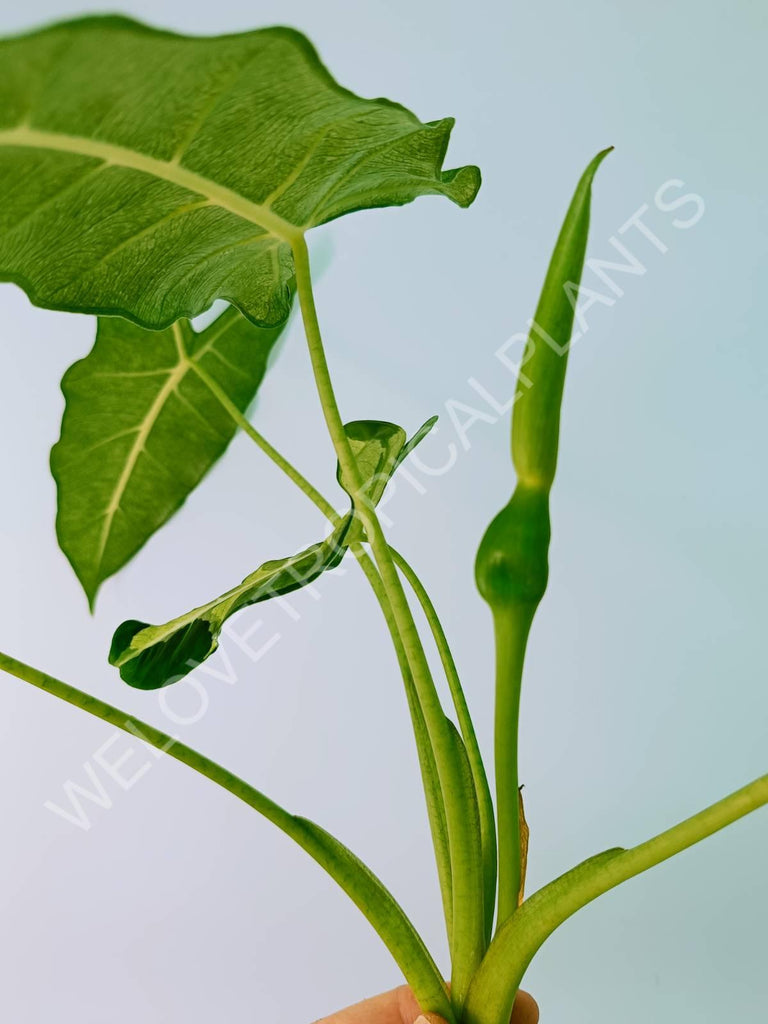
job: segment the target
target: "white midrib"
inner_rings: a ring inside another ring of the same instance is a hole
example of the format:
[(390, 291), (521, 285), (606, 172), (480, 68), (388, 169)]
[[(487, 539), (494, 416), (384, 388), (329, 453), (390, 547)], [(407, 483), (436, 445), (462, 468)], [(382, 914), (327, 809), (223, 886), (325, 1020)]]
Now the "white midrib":
[[(145, 452), (148, 439), (169, 398), (177, 391), (181, 382), (189, 370), (194, 368), (194, 361), (190, 360), (186, 347), (180, 325), (177, 321), (171, 327), (179, 359), (178, 365), (168, 372), (168, 377), (158, 392), (141, 424), (113, 492), (106, 510), (97, 553), (97, 570), (100, 569), (112, 529), (113, 523), (140, 457)], [(194, 359), (210, 350), (224, 331), (218, 331)]]
[(133, 169), (176, 185), (207, 198), (216, 205), (260, 227), (291, 245), (303, 234), (302, 230), (277, 215), (267, 206), (252, 202), (229, 189), (172, 161), (160, 160), (134, 150), (103, 141), (61, 133), (44, 131), (22, 125), (0, 132), (0, 147), (9, 146), (64, 152), (99, 159), (110, 165)]
[(142, 422), (107, 507), (100, 536), (97, 554), (97, 568), (100, 568), (113, 525), (115, 516), (119, 510), (126, 490), (139, 460), (145, 449), (148, 438), (169, 398), (176, 390), (190, 367), (185, 358), (171, 372), (156, 397)]
[[(174, 393), (180, 397), (178, 390), (183, 379), (190, 370), (196, 370), (198, 361), (211, 350), (230, 325), (226, 324), (212, 335), (203, 347), (192, 358), (188, 353), (180, 324), (176, 322), (171, 327), (179, 361), (175, 367), (166, 371), (152, 371), (169, 374), (158, 392), (136, 432), (135, 439), (114, 489), (104, 515), (104, 520), (100, 534), (96, 560), (96, 570), (100, 570), (115, 519), (141, 455), (145, 452), (148, 440), (167, 402)], [(233, 588), (232, 595), (237, 594), (241, 588)], [(228, 594), (211, 604), (220, 603)], [(207, 605), (193, 613), (204, 611)], [(205, 377), (201, 377), (202, 382), (206, 383)]]
[[(165, 641), (172, 635), (213, 609), (217, 609), (254, 589), (257, 585), (257, 577), (262, 573), (262, 580), (267, 580), (272, 575), (272, 571), (265, 571), (266, 562), (237, 585), (218, 597), (162, 625), (149, 625), (135, 634), (121, 656), (112, 663), (118, 668), (149, 647)], [(288, 571), (306, 555), (306, 551), (302, 550), (287, 558), (280, 560), (280, 571)], [(226, 609), (222, 616), (222, 621), (227, 618)]]

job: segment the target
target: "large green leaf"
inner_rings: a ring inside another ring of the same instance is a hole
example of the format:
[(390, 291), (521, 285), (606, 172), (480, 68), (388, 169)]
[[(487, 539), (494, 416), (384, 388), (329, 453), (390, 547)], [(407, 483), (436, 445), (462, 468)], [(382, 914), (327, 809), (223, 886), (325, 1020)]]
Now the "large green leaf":
[(217, 297), (229, 300), (258, 325), (275, 325), (288, 315), (293, 267), (291, 245), (309, 228), (358, 209), (403, 204), (425, 194), (441, 194), (466, 207), (479, 188), (479, 172), (473, 167), (442, 171), (452, 119), (424, 124), (404, 108), (387, 100), (361, 99), (335, 83), (306, 38), (291, 29), (275, 28), (216, 38), (187, 37), (156, 30), (120, 17), (87, 17), (0, 42), (0, 278), (17, 282), (39, 306), (83, 312), (118, 313), (155, 330), (205, 310)]
[(210, 375), (241, 412), (247, 409), (264, 375), (268, 357), (281, 328), (256, 328), (232, 307), (199, 334), (184, 319), (163, 332), (148, 332), (121, 318), (100, 318), (93, 350), (66, 373), (62, 385), (66, 403), (60, 440), (51, 453), (51, 467), (58, 486), (57, 537), (93, 605), (100, 584), (123, 566), (182, 503), (224, 451), (235, 433), (236, 424), (196, 371)]
[[(354, 509), (350, 509), (327, 539), (286, 558), (266, 562), (237, 586), (214, 600), (158, 627), (134, 619), (122, 623), (114, 634), (109, 657), (110, 663), (119, 668), (121, 676), (128, 684), (141, 689), (155, 689), (174, 683), (193, 670), (216, 650), (221, 629), (228, 618), (247, 606), (289, 593), (311, 583), (327, 570), (337, 566), (353, 541), (362, 539)], [(380, 500), (388, 481), (401, 462), (426, 435), (437, 420), (434, 416), (420, 428), (409, 443), (402, 428), (384, 421), (356, 421), (345, 426), (369, 494)]]

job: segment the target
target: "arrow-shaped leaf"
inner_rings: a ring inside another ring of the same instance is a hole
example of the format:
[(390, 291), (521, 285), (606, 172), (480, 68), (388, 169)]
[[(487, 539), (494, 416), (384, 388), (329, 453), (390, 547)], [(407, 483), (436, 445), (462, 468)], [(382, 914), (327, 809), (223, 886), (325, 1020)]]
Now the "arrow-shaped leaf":
[(269, 355), (281, 328), (257, 328), (231, 307), (202, 332), (196, 333), (185, 320), (164, 331), (151, 333), (120, 318), (99, 318), (96, 342), (90, 354), (70, 368), (61, 382), (66, 401), (60, 440), (51, 453), (51, 465), (58, 489), (57, 537), (93, 605), (100, 583), (119, 570), (172, 515), (227, 448), (237, 426), (201, 378), (200, 370), (215, 380), (242, 413), (248, 408), (263, 378)]
[(207, 309), (217, 297), (234, 303), (256, 324), (273, 325), (287, 318), (293, 274), (292, 244), (312, 227), (358, 209), (404, 204), (424, 194), (443, 194), (462, 206), (470, 205), (480, 184), (477, 168), (442, 171), (452, 119), (424, 124), (406, 109), (385, 99), (361, 99), (334, 82), (305, 36), (290, 29), (275, 28), (216, 38), (187, 37), (156, 30), (121, 17), (87, 17), (0, 42), (0, 278), (18, 282), (36, 304), (52, 308), (123, 315), (154, 330)]
[[(198, 666), (217, 649), (220, 632), (227, 619), (247, 606), (289, 593), (311, 583), (324, 572), (337, 566), (353, 541), (362, 539), (354, 512), (350, 510), (340, 521), (330, 536), (323, 541), (287, 558), (266, 562), (239, 585), (212, 601), (160, 626), (129, 619), (120, 625), (114, 635), (109, 656), (110, 663), (119, 668), (121, 676), (128, 684), (141, 689), (157, 689), (177, 681)], [(368, 494), (379, 501), (389, 480), (403, 459), (424, 438), (436, 421), (434, 416), (424, 424), (408, 443), (403, 428), (384, 421), (356, 421), (345, 426), (363, 476)]]

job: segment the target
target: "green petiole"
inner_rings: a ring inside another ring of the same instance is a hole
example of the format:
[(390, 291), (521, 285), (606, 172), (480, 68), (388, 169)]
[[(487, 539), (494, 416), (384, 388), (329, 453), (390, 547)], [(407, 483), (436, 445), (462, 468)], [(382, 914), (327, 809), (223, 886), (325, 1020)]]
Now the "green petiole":
[(453, 656), (446, 635), (429, 594), (414, 570), (400, 553), (390, 548), (395, 563), (411, 587), (421, 606), (435, 642), (448, 684), (466, 751), (477, 797), (483, 865), (485, 899), (484, 908), (486, 940), (490, 941), (495, 907), (497, 876), (496, 826), (492, 797), (474, 727)]
[(616, 886), (674, 856), (768, 803), (768, 775), (764, 775), (718, 802), (651, 839), (633, 848), (608, 850), (580, 864), (532, 895), (497, 933), (473, 981), (465, 1009), (464, 1024), (507, 1024), (517, 991), (526, 969), (536, 952), (557, 927), (584, 906)]
[(451, 1024), (455, 1024), (452, 1011), (441, 976), (419, 935), (394, 898), (372, 872), (342, 844), (314, 823), (289, 813), (262, 793), (226, 769), (172, 737), (127, 713), (10, 656), (0, 652), (0, 669), (136, 737), (193, 769), (243, 801), (274, 824), (306, 851), (337, 883), (361, 910), (382, 939), (403, 972), (422, 1006), (445, 1017)]
[(452, 932), (451, 939), (452, 981), (451, 998), (456, 1011), (460, 1012), (473, 975), (485, 950), (484, 891), (483, 868), (479, 834), (467, 812), (474, 795), (468, 796), (463, 762), (439, 700), (419, 636), (389, 548), (375, 512), (368, 502), (338, 408), (327, 364), (314, 301), (307, 247), (303, 237), (293, 245), (297, 289), (316, 386), (330, 436), (341, 468), (342, 482), (350, 495), (371, 547), (406, 655), (433, 748), (445, 806), (452, 881)]
[[(444, 800), (432, 744), (407, 657), (396, 623), (389, 598), (376, 567), (360, 542), (351, 545), (351, 550), (373, 590), (386, 622), (395, 651), (404, 685), (415, 738), (439, 880), (447, 932), (450, 943), (452, 935), (453, 903), (452, 876)], [(316, 506), (335, 528), (339, 524), (340, 516), (331, 504), (251, 423), (240, 411), (212, 377), (195, 364), (194, 369), (234, 421)], [(473, 741), (472, 764), (477, 765), (479, 755), (469, 714), (462, 696), (462, 733)], [(462, 693), (458, 677), (453, 666), (452, 692)], [(487, 820), (487, 805), (484, 811)]]

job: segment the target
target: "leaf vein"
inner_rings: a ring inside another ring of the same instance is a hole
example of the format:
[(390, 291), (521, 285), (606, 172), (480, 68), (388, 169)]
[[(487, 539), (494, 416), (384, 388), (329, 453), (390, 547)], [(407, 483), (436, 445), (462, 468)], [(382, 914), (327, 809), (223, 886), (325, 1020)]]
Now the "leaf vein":
[(188, 370), (186, 360), (176, 367), (157, 394), (147, 414), (137, 430), (137, 436), (113, 492), (106, 510), (104, 523), (100, 535), (95, 562), (97, 571), (99, 571), (102, 563), (115, 515), (120, 508), (121, 502), (150, 434), (156, 423), (169, 397)]
[(64, 133), (40, 130), (22, 124), (10, 129), (0, 130), (0, 147), (4, 146), (65, 152), (102, 159), (112, 165), (134, 170), (165, 181), (198, 195), (207, 197), (212, 203), (260, 227), (262, 231), (290, 243), (301, 234), (301, 230), (262, 205), (252, 201), (234, 191), (180, 165), (153, 157), (138, 151), (112, 143)]
[(220, 440), (228, 442), (230, 440), (229, 436), (216, 429), (185, 395), (181, 391), (178, 385), (173, 392), (175, 398), (190, 412), (201, 422), (208, 432)]
[(86, 267), (82, 272), (68, 279), (65, 285), (57, 290), (56, 295), (69, 290), (74, 285), (103, 265), (124, 249), (134, 245), (137, 241), (150, 236), (164, 225), (180, 216), (195, 210), (211, 205), (208, 199), (203, 199), (176, 208), (162, 217), (124, 239)]
[(75, 189), (88, 179), (97, 175), (102, 172), (109, 166), (105, 161), (95, 168), (90, 167), (74, 181), (69, 182), (53, 194), (45, 199), (33, 209), (28, 212), (8, 229), (8, 234), (10, 235), (41, 212), (57, 202), (71, 190)]
[(220, 91), (205, 105), (180, 144), (170, 162), (174, 164), (180, 164), (184, 156), (198, 136), (204, 125), (226, 96), (234, 89), (242, 75), (253, 63), (257, 55), (249, 56), (242, 66), (237, 69), (234, 75), (227, 79)]
[(425, 128), (419, 123), (415, 128), (366, 151), (343, 173), (339, 179), (330, 186), (317, 203), (302, 227), (305, 231), (315, 223), (315, 218), (332, 196), (336, 194), (367, 161), (400, 143), (406, 138), (416, 135)]
[(103, 439), (96, 444), (85, 449), (79, 450), (76, 457), (57, 467), (58, 471), (67, 470), (85, 460), (88, 456), (114, 441), (131, 435), (136, 433), (139, 428), (130, 428)]
[(215, 357), (224, 365), (233, 372), (250, 381), (250, 375), (225, 357), (221, 352), (214, 348), (210, 348), (206, 353), (206, 355), (210, 355)]

